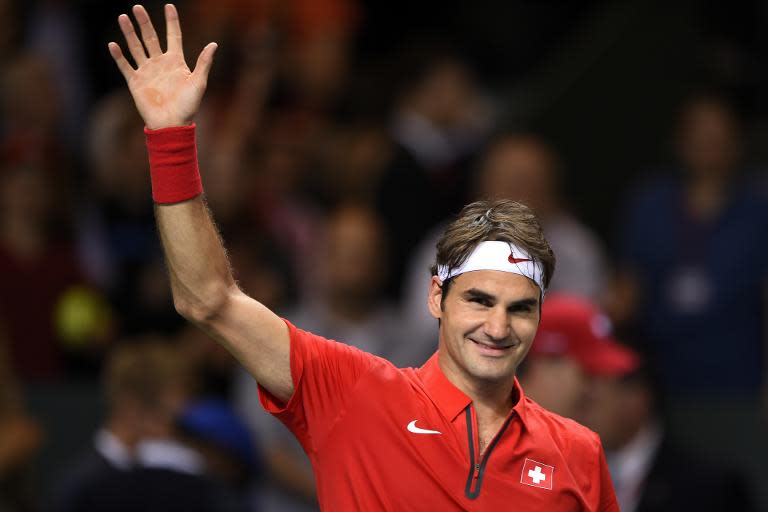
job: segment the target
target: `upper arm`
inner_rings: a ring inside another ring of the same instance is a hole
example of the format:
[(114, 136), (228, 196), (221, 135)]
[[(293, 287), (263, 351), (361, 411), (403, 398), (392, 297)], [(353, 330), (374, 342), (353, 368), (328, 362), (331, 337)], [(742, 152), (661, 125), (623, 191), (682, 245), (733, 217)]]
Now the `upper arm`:
[(290, 363), (290, 342), (288, 328), (284, 321), (265, 306), (248, 296), (234, 286), (227, 295), (227, 299), (215, 316), (205, 323), (204, 329), (223, 344), (255, 379), (261, 385), (279, 400), (287, 401), (294, 392)]

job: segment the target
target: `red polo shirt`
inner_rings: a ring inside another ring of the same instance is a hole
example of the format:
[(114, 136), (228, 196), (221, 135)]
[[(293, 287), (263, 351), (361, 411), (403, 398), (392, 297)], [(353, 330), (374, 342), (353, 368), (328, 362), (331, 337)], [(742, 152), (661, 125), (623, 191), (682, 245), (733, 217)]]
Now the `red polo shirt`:
[(515, 394), (519, 397), (502, 428), (480, 457), (478, 450), (477, 424), (472, 400), (452, 384), (441, 371), (436, 354), (420, 369), (399, 369), (387, 361), (350, 346), (325, 339), (299, 329), (288, 323), (290, 334), (290, 362), (295, 391), (287, 403), (282, 403), (262, 388), (258, 389), (263, 407), (278, 418), (297, 436), (313, 465), (321, 509), (331, 511), (421, 511), (430, 512), (458, 510), (483, 511), (619, 511), (598, 436), (581, 425), (548, 412), (526, 397), (515, 379)]

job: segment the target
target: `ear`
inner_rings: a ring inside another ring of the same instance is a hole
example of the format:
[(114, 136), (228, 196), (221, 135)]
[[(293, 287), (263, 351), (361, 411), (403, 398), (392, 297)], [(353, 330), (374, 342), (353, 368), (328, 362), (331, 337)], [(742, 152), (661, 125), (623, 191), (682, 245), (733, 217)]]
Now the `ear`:
[(442, 281), (437, 276), (433, 276), (430, 283), (427, 303), (430, 314), (436, 319), (440, 319), (442, 315), (441, 303), (442, 299)]

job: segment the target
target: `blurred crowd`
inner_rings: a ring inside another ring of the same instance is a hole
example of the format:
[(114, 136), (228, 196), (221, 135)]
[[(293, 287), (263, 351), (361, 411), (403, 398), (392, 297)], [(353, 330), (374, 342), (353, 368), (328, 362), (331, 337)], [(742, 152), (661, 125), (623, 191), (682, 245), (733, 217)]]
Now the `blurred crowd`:
[[(587, 425), (601, 435), (623, 511), (720, 510), (768, 510), (768, 392), (768, 176), (748, 144), (756, 125), (722, 87), (691, 87), (668, 109), (675, 122), (667, 161), (645, 170), (621, 191), (606, 185), (616, 181), (575, 167), (531, 120), (487, 64), (479, 67), (445, 38), (370, 39), (387, 25), (370, 21), (382, 8), (357, 0), (188, 0), (179, 4), (188, 63), (209, 40), (220, 47), (196, 124), (205, 195), (226, 245), (239, 285), (250, 295), (306, 330), (361, 347), (403, 366), (420, 366), (436, 348), (436, 323), (425, 310), (429, 271), (440, 231), (463, 204), (478, 198), (513, 198), (535, 208), (558, 260), (539, 335), (520, 376), (525, 392), (546, 407)], [(0, 472), (0, 510), (315, 510), (314, 483), (308, 460), (284, 426), (260, 410), (255, 383), (222, 348), (175, 313), (154, 222), (142, 121), (107, 54), (106, 42), (117, 39), (118, 2), (0, 1)], [(575, 179), (594, 192), (624, 198), (598, 227), (583, 220)], [(160, 2), (148, 2), (150, 13), (161, 28)], [(588, 152), (604, 151), (597, 139)]]

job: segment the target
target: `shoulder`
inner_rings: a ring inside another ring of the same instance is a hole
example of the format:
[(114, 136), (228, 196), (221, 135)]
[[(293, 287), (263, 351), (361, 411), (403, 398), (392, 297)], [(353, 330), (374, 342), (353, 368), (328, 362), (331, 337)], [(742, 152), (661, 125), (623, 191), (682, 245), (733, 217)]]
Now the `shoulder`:
[(526, 411), (528, 423), (535, 429), (537, 435), (546, 435), (563, 453), (576, 452), (585, 455), (592, 454), (597, 455), (601, 449), (601, 443), (598, 435), (586, 427), (571, 419), (563, 417), (545, 409), (531, 399), (526, 397)]

